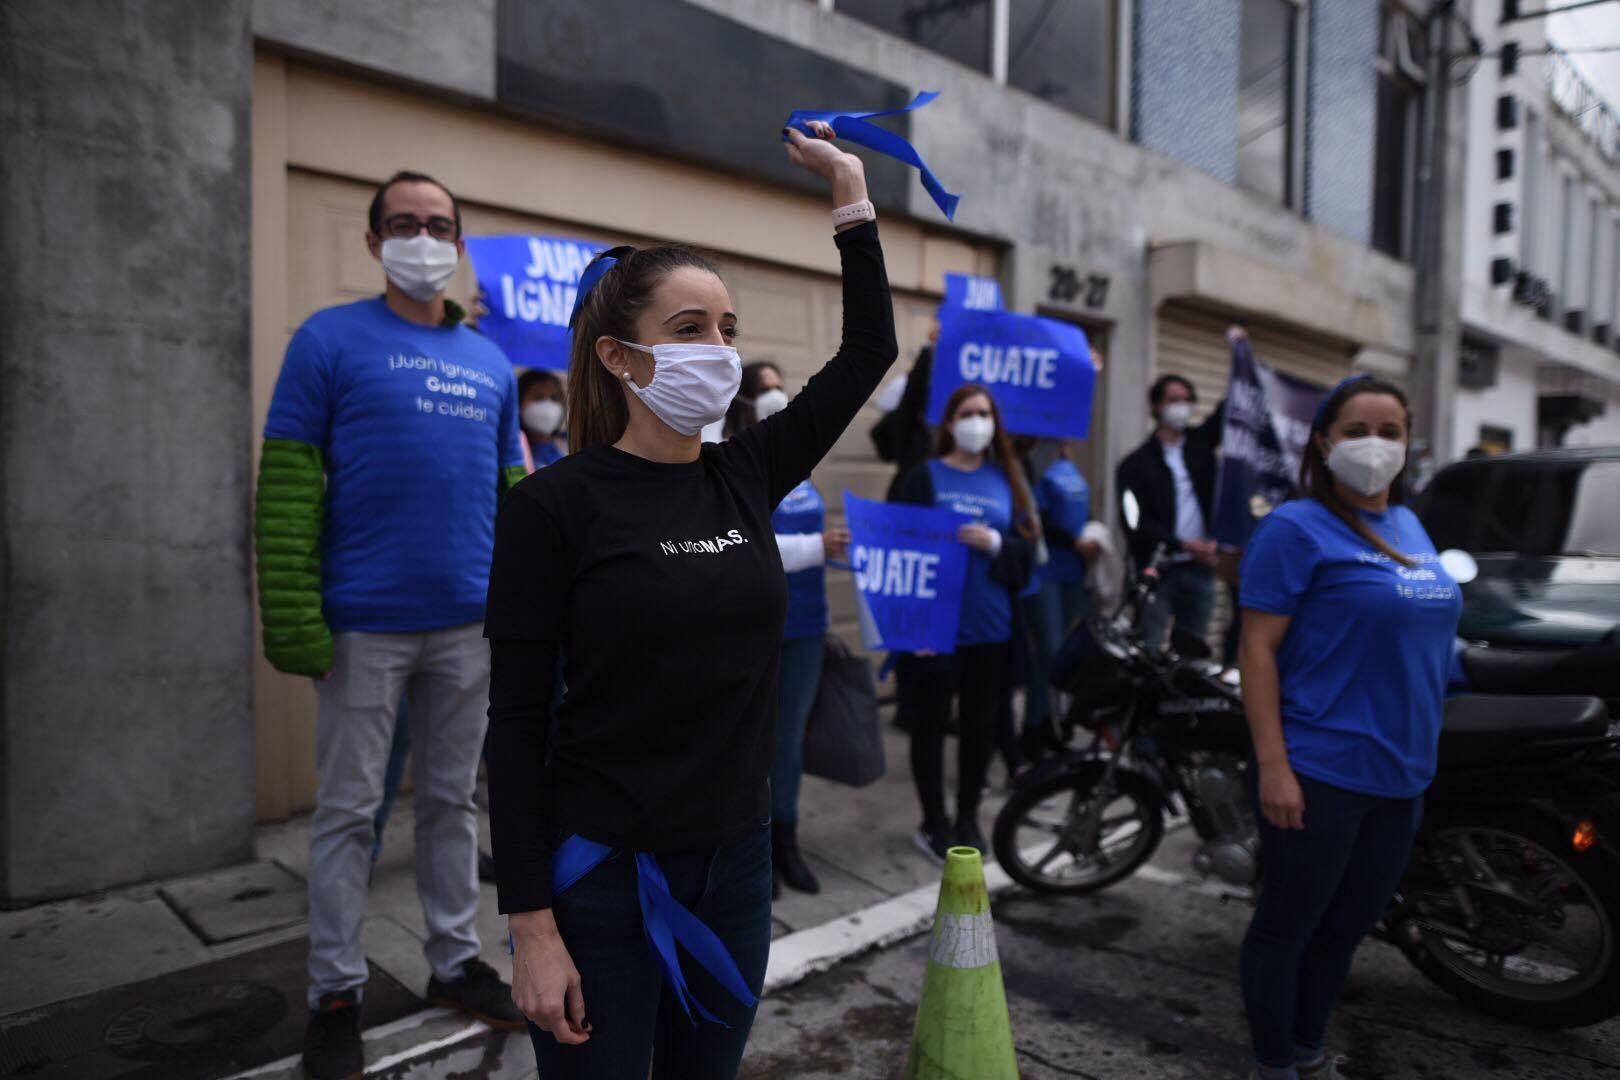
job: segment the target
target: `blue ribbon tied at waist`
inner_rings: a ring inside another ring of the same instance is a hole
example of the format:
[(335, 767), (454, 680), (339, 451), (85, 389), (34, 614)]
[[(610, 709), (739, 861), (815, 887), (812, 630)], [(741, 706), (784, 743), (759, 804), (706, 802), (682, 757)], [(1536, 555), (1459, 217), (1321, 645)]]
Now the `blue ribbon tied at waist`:
[[(668, 985), (693, 1024), (693, 1009), (705, 1020), (730, 1028), (700, 1002), (690, 990), (682, 972), (676, 948), (677, 943), (746, 1009), (754, 1007), (758, 1000), (744, 980), (732, 956), (716, 934), (672, 896), (664, 874), (651, 852), (635, 852), (637, 888), (646, 939)], [(613, 848), (575, 834), (563, 841), (552, 858), (554, 893), (560, 896), (611, 855)]]
[(939, 96), (938, 91), (922, 91), (906, 106), (892, 110), (853, 112), (830, 110), (796, 110), (790, 115), (787, 124), (814, 138), (809, 121), (821, 121), (831, 126), (838, 137), (891, 157), (918, 169), (924, 187), (947, 218), (952, 221), (960, 196), (948, 192), (909, 142), (901, 136), (871, 123), (870, 119), (908, 112), (925, 106)]

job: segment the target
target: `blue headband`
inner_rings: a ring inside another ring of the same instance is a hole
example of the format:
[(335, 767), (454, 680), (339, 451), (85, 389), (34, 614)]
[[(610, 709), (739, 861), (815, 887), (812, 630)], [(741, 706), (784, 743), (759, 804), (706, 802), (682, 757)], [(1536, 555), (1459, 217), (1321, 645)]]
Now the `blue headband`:
[(1358, 382), (1372, 380), (1374, 376), (1367, 373), (1358, 373), (1343, 379), (1324, 395), (1316, 411), (1312, 426), (1312, 431), (1323, 431), (1328, 404), (1334, 400), (1344, 388)]
[(576, 297), (568, 322), (569, 330), (573, 329), (589, 294), (600, 280), (618, 261), (617, 257), (610, 255), (604, 255), (594, 261), (582, 272), (576, 291)]

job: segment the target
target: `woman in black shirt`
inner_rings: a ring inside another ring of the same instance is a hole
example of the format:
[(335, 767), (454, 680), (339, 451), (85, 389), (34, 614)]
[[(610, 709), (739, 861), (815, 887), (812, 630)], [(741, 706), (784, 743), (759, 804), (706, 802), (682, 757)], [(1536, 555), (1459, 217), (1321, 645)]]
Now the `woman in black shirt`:
[[(790, 130), (788, 156), (831, 183), (843, 273), (844, 325), (840, 351), (786, 409), (719, 444), (701, 444), (699, 430), (721, 416), (737, 389), (736, 322), (725, 287), (706, 260), (689, 248), (613, 249), (582, 277), (569, 385), (571, 455), (513, 487), (499, 515), (486, 626), (492, 649), (489, 774), (500, 909), (509, 915), (514, 948), (514, 998), (528, 1016), (542, 1076), (644, 1078), (655, 1050), (661, 1075), (731, 1077), (740, 1064), (770, 944), (769, 783), (777, 702), (777, 666), (788, 596), (771, 522), (772, 510), (819, 462), (878, 385), (897, 353), (889, 289), (860, 161), (832, 146), (830, 129), (818, 124), (816, 140)], [(566, 692), (552, 733), (546, 720), (560, 652)]]

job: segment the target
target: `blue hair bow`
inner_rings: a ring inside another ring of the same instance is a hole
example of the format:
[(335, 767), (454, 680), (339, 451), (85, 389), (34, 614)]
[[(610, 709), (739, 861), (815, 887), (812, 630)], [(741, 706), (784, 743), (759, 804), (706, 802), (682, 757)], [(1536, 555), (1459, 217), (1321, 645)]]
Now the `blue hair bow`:
[[(582, 273), (576, 289), (576, 297), (567, 325), (572, 331), (588, 296), (603, 276), (618, 262), (618, 258), (611, 254), (604, 254), (588, 265)], [(615, 249), (628, 251), (633, 249), (626, 249)]]
[(869, 122), (871, 118), (895, 115), (920, 108), (938, 97), (938, 91), (922, 91), (905, 107), (890, 110), (857, 112), (795, 110), (786, 123), (813, 138), (814, 134), (809, 125), (809, 121), (821, 121), (830, 125), (838, 137), (894, 158), (919, 170), (923, 186), (947, 218), (952, 221), (960, 196), (948, 192), (918, 153), (904, 137)]
[(1343, 379), (1325, 394), (1318, 406), (1312, 424), (1312, 430), (1319, 431), (1323, 429), (1325, 418), (1329, 403), (1347, 386), (1359, 382), (1374, 379), (1373, 375), (1366, 373), (1357, 373)]

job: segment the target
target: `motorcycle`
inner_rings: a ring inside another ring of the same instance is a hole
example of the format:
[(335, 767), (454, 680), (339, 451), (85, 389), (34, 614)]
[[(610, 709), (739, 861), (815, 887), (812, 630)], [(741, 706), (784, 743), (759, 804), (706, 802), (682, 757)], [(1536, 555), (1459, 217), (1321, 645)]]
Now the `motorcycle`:
[[(1461, 669), (1483, 693), (1456, 695), (1447, 702), (1436, 778), (1425, 798), (1425, 818), (1408, 867), (1374, 936), (1398, 946), (1422, 975), (1449, 994), (1489, 1015), (1543, 1028), (1590, 1025), (1620, 1014), (1620, 714), (1601, 697), (1546, 693), (1554, 660), (1470, 646), (1461, 656)], [(1090, 743), (1044, 762), (1025, 776), (998, 816), (991, 841), (997, 860), (1013, 880), (1037, 892), (1062, 895), (1090, 894), (1130, 877), (1154, 855), (1171, 814), (1184, 816), (1200, 841), (1191, 861), (1198, 874), (1244, 891), (1258, 886), (1260, 845), (1248, 775), (1251, 744), (1239, 689), (1199, 643), (1179, 641), (1162, 650), (1142, 641), (1135, 626), (1166, 562), (1160, 552), (1113, 616), (1093, 618), (1077, 627), (1058, 662), (1072, 700), (1063, 720), (1067, 743), (1079, 729), (1091, 732)], [(1619, 656), (1580, 668), (1613, 684)]]

